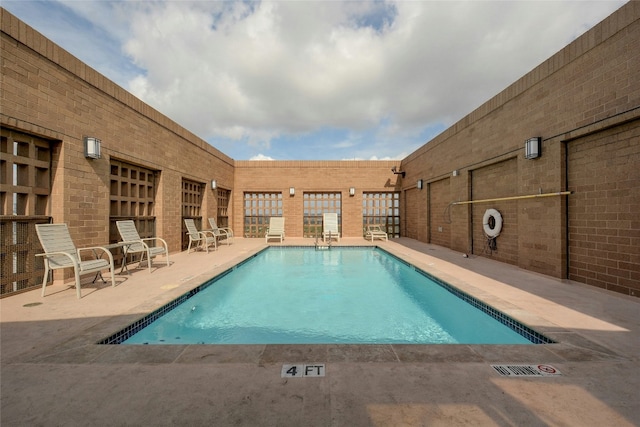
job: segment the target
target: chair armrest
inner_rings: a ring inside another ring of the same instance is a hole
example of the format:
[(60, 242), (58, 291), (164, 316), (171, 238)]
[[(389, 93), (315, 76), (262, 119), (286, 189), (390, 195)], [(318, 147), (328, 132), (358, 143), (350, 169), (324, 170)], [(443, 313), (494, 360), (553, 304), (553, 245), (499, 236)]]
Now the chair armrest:
[(94, 251), (98, 250), (102, 250), (105, 254), (106, 253), (109, 259), (111, 264), (113, 264), (113, 256), (111, 252), (111, 251), (104, 247), (100, 246), (95, 246), (97, 247), (93, 247), (77, 248), (78, 256), (81, 259), (80, 255), (82, 251), (86, 251), (90, 250), (94, 252), (96, 258), (99, 258), (96, 252)]
[(73, 259), (73, 257), (70, 253), (66, 252), (49, 252), (47, 253), (35, 254), (35, 256), (48, 257), (62, 255), (66, 256), (72, 259)]
[(144, 243), (141, 238), (141, 240), (127, 241), (123, 241), (117, 242), (120, 244), (124, 246), (132, 245), (135, 244), (140, 243)]
[(164, 247), (168, 249), (168, 247), (167, 242), (163, 239), (159, 237), (152, 237), (150, 238), (145, 238), (141, 239), (141, 242), (147, 244), (144, 242), (149, 241), (161, 241), (164, 246)]
[(76, 267), (80, 264), (78, 264), (78, 260), (71, 254), (67, 252), (47, 252), (49, 253), (36, 254), (36, 256), (39, 256), (47, 258), (55, 256), (59, 256), (62, 255), (68, 257), (72, 262), (75, 267)]

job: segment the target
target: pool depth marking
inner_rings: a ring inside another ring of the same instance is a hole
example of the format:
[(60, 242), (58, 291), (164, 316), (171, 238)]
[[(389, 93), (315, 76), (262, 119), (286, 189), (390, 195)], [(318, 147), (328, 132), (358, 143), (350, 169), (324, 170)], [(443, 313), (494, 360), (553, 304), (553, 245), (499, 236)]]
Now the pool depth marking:
[(324, 364), (283, 364), (281, 372), (281, 378), (291, 378), (314, 377), (324, 377), (326, 372)]

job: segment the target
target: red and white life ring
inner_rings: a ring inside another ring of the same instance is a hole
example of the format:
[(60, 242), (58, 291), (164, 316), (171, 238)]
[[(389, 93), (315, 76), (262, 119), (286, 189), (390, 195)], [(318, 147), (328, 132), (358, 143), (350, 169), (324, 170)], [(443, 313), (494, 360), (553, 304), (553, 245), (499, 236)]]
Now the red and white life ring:
[(502, 217), (499, 211), (495, 209), (487, 209), (484, 214), (483, 219), (483, 226), (484, 232), (489, 238), (493, 238), (497, 237), (500, 233), (502, 228)]

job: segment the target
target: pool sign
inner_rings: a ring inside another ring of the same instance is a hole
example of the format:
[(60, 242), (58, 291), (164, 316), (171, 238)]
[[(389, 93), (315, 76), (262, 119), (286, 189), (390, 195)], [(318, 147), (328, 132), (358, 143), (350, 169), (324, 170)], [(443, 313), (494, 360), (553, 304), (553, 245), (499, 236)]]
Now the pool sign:
[(325, 364), (311, 364), (307, 365), (301, 364), (284, 364), (281, 371), (281, 377), (284, 378), (311, 377), (325, 377)]

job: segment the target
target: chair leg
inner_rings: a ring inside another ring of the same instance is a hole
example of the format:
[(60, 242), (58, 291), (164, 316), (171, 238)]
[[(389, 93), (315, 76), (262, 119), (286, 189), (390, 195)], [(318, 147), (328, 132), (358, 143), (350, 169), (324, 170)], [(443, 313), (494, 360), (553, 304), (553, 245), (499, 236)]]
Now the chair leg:
[[(150, 253), (148, 248), (147, 251), (147, 258), (149, 273), (151, 273), (151, 258)], [(143, 254), (144, 256), (144, 251)]]
[(81, 297), (80, 278), (78, 267), (74, 267), (75, 281), (77, 298), (80, 299)]
[(49, 268), (48, 262), (49, 261), (45, 260), (45, 271), (43, 279), (41, 296), (44, 297), (45, 295), (45, 291), (48, 278), (51, 270)]
[(112, 287), (114, 287), (116, 286), (115, 279), (115, 267), (112, 256), (110, 256), (110, 269), (111, 275)]

